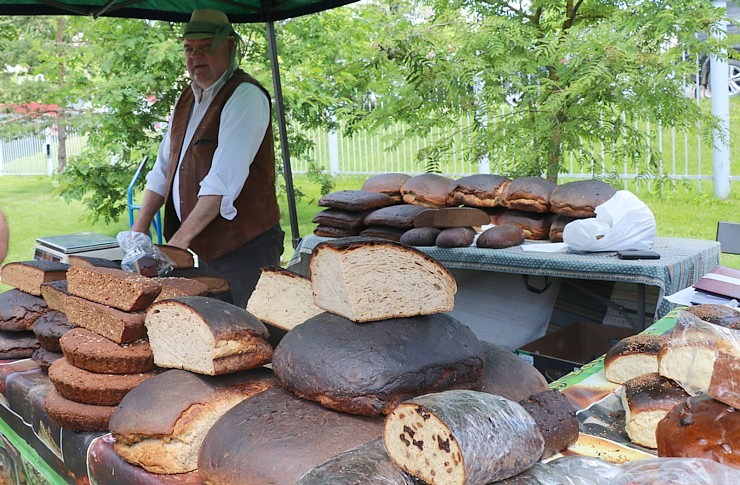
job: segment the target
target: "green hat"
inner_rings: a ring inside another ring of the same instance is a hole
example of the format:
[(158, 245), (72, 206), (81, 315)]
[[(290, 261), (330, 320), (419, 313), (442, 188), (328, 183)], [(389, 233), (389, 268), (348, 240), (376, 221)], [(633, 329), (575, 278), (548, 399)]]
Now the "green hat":
[(184, 27), (183, 39), (225, 38), (234, 33), (232, 26), (224, 13), (217, 10), (205, 9), (192, 11), (190, 20)]

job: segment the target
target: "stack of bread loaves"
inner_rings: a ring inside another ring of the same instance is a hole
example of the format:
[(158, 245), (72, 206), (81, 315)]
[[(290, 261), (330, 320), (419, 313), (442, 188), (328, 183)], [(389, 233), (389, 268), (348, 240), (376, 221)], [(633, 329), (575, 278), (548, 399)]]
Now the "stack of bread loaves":
[[(341, 191), (325, 195), (318, 205), (331, 207), (318, 214), (313, 221), (319, 224), (314, 233), (321, 236), (344, 237), (359, 234), (387, 239), (417, 246), (464, 247), (474, 243), (479, 247), (498, 249), (521, 244), (525, 239), (561, 241), (564, 226), (573, 220), (595, 216), (595, 207), (610, 199), (617, 191), (612, 186), (600, 180), (589, 180), (570, 182), (560, 185), (538, 176), (528, 176), (511, 179), (504, 176), (492, 174), (475, 174), (454, 180), (438, 174), (424, 174), (413, 176), (397, 173), (385, 173), (369, 177), (364, 183), (360, 191)], [(391, 197), (399, 205), (391, 207), (369, 206), (366, 199), (369, 192)], [(461, 207), (472, 210), (452, 212), (437, 218), (429, 213), (419, 216), (420, 208), (436, 210)], [(480, 229), (490, 224), (494, 227)], [(487, 216), (480, 220), (484, 212)]]

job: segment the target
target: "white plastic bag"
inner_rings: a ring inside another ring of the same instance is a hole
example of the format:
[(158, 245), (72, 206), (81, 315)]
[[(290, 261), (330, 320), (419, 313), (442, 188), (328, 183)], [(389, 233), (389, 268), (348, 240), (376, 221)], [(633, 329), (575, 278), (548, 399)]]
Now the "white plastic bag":
[(654, 215), (647, 205), (631, 192), (624, 190), (619, 190), (612, 198), (595, 208), (596, 217), (572, 221), (565, 226), (563, 233), (563, 241), (572, 250), (593, 252), (602, 251), (635, 250), (646, 250), (651, 249), (656, 235), (656, 223)]

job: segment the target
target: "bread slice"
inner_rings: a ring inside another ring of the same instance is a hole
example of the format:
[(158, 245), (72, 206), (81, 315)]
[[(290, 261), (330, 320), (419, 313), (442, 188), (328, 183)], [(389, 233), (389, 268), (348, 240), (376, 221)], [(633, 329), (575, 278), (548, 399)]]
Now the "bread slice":
[(310, 272), (315, 305), (325, 310), (342, 316), (356, 322), (367, 322), (399, 317), (434, 314), (452, 310), (457, 286), (454, 278), (442, 264), (413, 247), (391, 241), (356, 238), (348, 238), (320, 243), (313, 251), (310, 263)]
[(325, 311), (314, 304), (311, 282), (308, 278), (277, 266), (262, 267), (260, 278), (255, 289), (247, 303), (247, 311), (264, 322), (287, 332), (296, 326)]
[(189, 296), (164, 300), (153, 304), (146, 314), (145, 325), (153, 354), (155, 365), (167, 368), (178, 368), (208, 375), (216, 375), (259, 367), (271, 361), (272, 347), (268, 342), (269, 332), (262, 322), (245, 310), (231, 304), (212, 298), (200, 296)]
[(3, 283), (14, 287), (24, 292), (37, 296), (41, 295), (40, 287), (42, 283), (66, 279), (66, 271), (70, 266), (65, 263), (50, 261), (31, 261), (12, 262), (3, 266), (2, 275), (2, 281)]

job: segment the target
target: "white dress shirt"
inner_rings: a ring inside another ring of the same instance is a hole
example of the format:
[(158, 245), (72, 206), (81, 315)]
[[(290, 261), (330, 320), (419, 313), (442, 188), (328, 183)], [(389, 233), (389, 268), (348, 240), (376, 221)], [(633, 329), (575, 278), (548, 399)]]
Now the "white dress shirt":
[[(198, 196), (211, 195), (223, 195), (219, 213), (226, 219), (232, 220), (237, 212), (233, 202), (240, 193), (249, 174), (249, 168), (261, 144), (270, 120), (269, 98), (256, 86), (250, 83), (240, 83), (225, 105), (221, 117), (217, 147), (214, 154), (211, 169), (201, 182)], [(192, 84), (195, 99), (183, 144), (180, 163), (191, 141), (195, 131), (215, 96), (225, 83), (224, 75), (205, 91)], [(164, 197), (166, 189), (167, 168), (169, 163), (170, 147), (171, 116), (167, 131), (159, 148), (158, 155), (153, 168), (146, 177), (146, 188)], [(177, 216), (182, 220), (180, 212), (179, 169), (175, 173), (172, 195)], [(246, 158), (248, 164), (243, 163)]]

